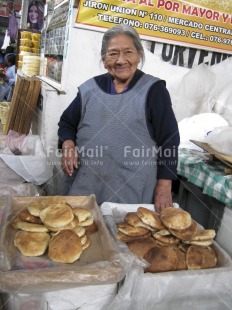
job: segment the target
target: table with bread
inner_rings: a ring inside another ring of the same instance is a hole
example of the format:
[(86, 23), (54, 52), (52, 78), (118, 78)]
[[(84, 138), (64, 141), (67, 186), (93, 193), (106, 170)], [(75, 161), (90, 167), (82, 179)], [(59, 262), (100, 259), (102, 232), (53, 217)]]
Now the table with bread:
[[(12, 225), (17, 231), (14, 240), (14, 244), (24, 256), (38, 256), (43, 255), (48, 248), (48, 256), (51, 260), (62, 263), (72, 263), (78, 259), (84, 250), (90, 246), (91, 242), (87, 235), (91, 232), (97, 232), (97, 225), (95, 224), (90, 210), (80, 207), (74, 208), (64, 201), (47, 204), (46, 200), (39, 203), (29, 203), (27, 207), (20, 212), (13, 220)], [(86, 234), (85, 227), (90, 227)]]
[(85, 285), (115, 284), (125, 276), (125, 269), (122, 261), (118, 261), (118, 253), (117, 248), (108, 231), (94, 195), (88, 196), (49, 196), (27, 197), (8, 197), (4, 212), (1, 228), (0, 241), (0, 290), (15, 291), (23, 293), (34, 292), (45, 292), (60, 289), (60, 290)]
[(191, 217), (189, 213), (179, 208), (168, 208), (161, 210), (160, 214), (157, 213), (144, 207), (139, 207), (136, 212), (127, 212), (122, 223), (117, 223), (118, 231), (117, 238), (121, 241), (126, 243), (131, 252), (148, 262), (149, 266), (145, 268), (145, 272), (152, 272), (150, 273), (191, 269), (197, 269), (214, 268), (217, 264), (217, 256), (212, 246), (213, 240), (216, 232), (212, 229), (205, 229), (199, 226)]
[(206, 229), (194, 221), (188, 212), (184, 211), (176, 202), (173, 208), (166, 208), (158, 214), (154, 210), (154, 204), (124, 204), (105, 202), (100, 206), (108, 229), (121, 251), (126, 257), (130, 265), (129, 269), (115, 301), (117, 309), (150, 310), (157, 309), (164, 310), (169, 309), (190, 310), (201, 309), (226, 309), (225, 305), (232, 304), (231, 290), (232, 286), (232, 262), (231, 258), (216, 241), (215, 231), (211, 229)]

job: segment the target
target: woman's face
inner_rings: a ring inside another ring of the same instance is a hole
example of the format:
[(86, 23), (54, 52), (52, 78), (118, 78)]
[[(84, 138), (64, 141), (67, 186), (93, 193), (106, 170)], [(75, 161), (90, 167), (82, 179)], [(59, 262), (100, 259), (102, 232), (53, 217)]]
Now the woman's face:
[(28, 16), (29, 14), (29, 19), (32, 24), (36, 24), (38, 21), (38, 13), (36, 5), (32, 5), (29, 11)]
[(135, 46), (132, 38), (127, 35), (121, 34), (112, 38), (109, 42), (105, 58), (103, 61), (105, 69), (109, 70), (108, 71), (117, 81), (125, 83), (131, 80), (137, 68), (140, 61), (140, 55), (137, 50)]

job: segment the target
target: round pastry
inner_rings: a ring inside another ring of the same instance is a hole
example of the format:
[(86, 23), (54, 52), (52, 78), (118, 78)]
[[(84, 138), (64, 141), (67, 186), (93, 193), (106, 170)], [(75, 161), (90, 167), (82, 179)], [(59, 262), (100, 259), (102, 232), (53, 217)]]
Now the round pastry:
[(179, 208), (177, 209), (178, 208), (167, 207), (169, 208), (162, 209), (160, 213), (160, 218), (165, 227), (169, 229), (187, 229), (192, 223), (191, 215), (187, 212)]
[(15, 236), (14, 241), (15, 246), (17, 247), (24, 256), (38, 256), (43, 255), (47, 248), (50, 237), (48, 233), (44, 232), (36, 232), (18, 231)]
[(50, 240), (48, 248), (48, 255), (51, 260), (62, 263), (72, 263), (76, 261), (80, 256), (82, 252), (83, 248), (81, 243), (81, 239), (74, 231), (70, 230), (62, 230), (55, 234), (54, 234)]
[(53, 227), (62, 227), (67, 225), (72, 222), (73, 218), (74, 220), (74, 215), (72, 211), (71, 207), (66, 204), (57, 204), (53, 205), (52, 205), (41, 211), (39, 216), (44, 224)]

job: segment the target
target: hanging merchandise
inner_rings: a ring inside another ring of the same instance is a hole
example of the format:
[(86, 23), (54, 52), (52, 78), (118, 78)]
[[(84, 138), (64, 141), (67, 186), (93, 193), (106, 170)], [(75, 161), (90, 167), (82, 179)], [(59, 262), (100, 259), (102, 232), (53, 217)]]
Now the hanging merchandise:
[(17, 35), (18, 31), (18, 24), (15, 14), (14, 10), (12, 10), (11, 14), (9, 16), (8, 34), (8, 36), (12, 39), (16, 40)]
[(7, 47), (8, 46), (10, 45), (10, 35), (9, 37), (8, 32), (9, 31), (5, 30), (5, 35), (3, 44), (1, 48), (3, 50), (5, 50)]

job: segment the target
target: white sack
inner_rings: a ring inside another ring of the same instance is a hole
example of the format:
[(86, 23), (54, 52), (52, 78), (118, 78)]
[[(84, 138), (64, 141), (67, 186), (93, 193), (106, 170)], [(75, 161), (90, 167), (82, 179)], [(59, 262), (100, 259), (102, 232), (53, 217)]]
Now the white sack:
[(49, 292), (44, 295), (47, 302), (49, 306), (49, 309), (54, 310), (73, 310), (77, 309), (84, 310), (103, 310), (108, 309), (108, 305), (112, 302), (117, 292), (117, 284), (108, 284), (106, 285), (97, 285), (93, 286), (89, 285), (84, 287), (80, 287), (76, 288), (53, 292)]
[(217, 151), (217, 152), (222, 153), (229, 156), (232, 156), (232, 127), (220, 127), (215, 129), (206, 137), (205, 138), (204, 142), (208, 143), (211, 147)]
[(215, 82), (214, 86), (210, 91), (207, 97), (207, 101), (203, 104), (212, 107), (212, 111), (223, 116), (232, 126), (232, 87), (231, 89), (232, 81), (231, 71), (232, 65), (232, 56), (223, 61), (210, 67), (210, 68), (213, 73), (215, 77)]
[(195, 115), (191, 117), (183, 119), (183, 120), (178, 123), (179, 130), (180, 134), (180, 148), (186, 148), (199, 150), (204, 151), (189, 140), (191, 140), (204, 141), (206, 136), (217, 127), (228, 126), (228, 122), (221, 116), (215, 113), (203, 113), (201, 114)]
[(207, 101), (208, 95), (210, 91), (214, 86), (215, 82), (215, 76), (210, 67), (209, 68), (206, 64), (202, 64), (192, 69), (186, 74), (182, 78), (177, 86), (176, 90), (176, 94), (172, 97), (175, 109), (175, 114), (178, 122), (184, 119), (200, 113), (208, 112), (212, 112), (212, 107), (207, 104), (202, 104)]

